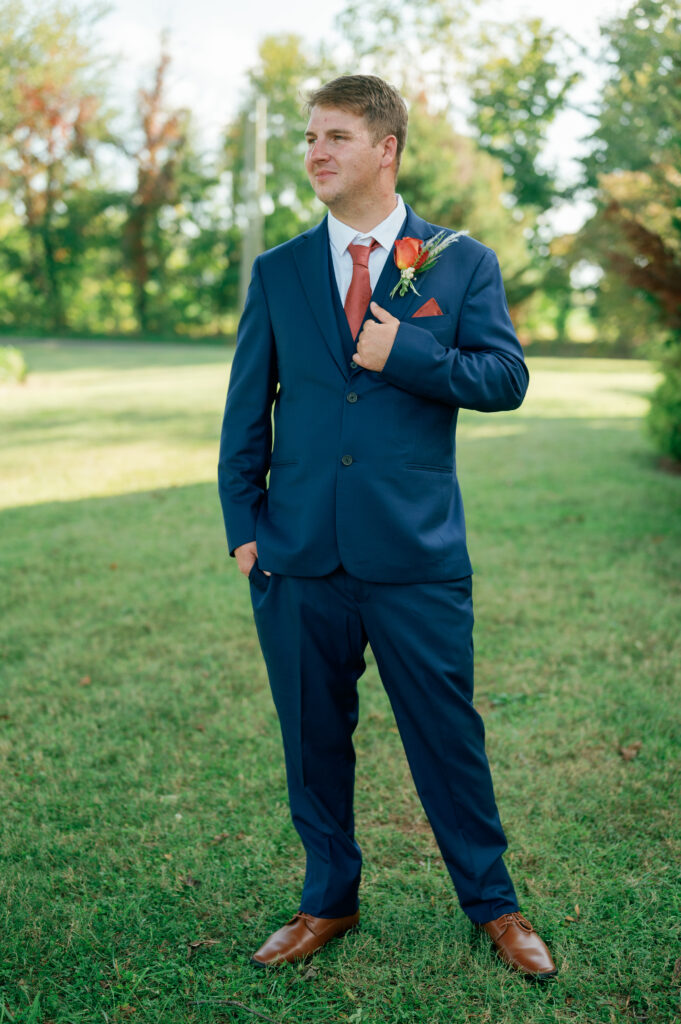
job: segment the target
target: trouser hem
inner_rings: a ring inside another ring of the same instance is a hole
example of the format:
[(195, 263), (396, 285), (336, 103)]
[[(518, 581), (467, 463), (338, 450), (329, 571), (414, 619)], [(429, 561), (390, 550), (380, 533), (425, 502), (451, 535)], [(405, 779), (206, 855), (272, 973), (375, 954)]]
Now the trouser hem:
[(307, 913), (314, 917), (332, 919), (351, 916), (359, 911), (359, 902), (355, 902), (354, 905), (349, 905), (347, 910), (341, 905), (336, 905), (330, 909), (326, 909), (322, 912), (319, 907), (312, 905), (301, 904), (298, 912), (303, 913)]
[(507, 913), (519, 912), (520, 908), (517, 903), (497, 904), (499, 903), (484, 903), (472, 908), (468, 908), (464, 911), (469, 918), (476, 924), (483, 924), (496, 919)]

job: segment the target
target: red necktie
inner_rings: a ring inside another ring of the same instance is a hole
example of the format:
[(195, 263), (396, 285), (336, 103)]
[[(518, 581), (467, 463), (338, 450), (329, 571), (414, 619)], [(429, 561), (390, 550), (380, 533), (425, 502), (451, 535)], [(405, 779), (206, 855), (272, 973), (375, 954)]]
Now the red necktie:
[(370, 245), (351, 244), (347, 247), (353, 262), (353, 270), (352, 277), (345, 301), (344, 306), (353, 340), (358, 333), (371, 298), (372, 291), (368, 266), (370, 252), (380, 244), (377, 240), (373, 239)]

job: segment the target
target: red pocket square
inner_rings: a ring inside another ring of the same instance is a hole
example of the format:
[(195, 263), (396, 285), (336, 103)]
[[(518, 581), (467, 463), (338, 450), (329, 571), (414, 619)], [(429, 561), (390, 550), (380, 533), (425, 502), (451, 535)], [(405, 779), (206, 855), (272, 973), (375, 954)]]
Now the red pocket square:
[(430, 298), (417, 310), (412, 315), (412, 317), (444, 315), (436, 300), (434, 298)]

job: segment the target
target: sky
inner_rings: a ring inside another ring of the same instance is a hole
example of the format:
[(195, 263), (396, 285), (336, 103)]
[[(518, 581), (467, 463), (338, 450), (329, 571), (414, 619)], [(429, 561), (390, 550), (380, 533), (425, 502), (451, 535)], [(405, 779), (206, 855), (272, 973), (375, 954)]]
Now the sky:
[[(96, 33), (107, 52), (117, 52), (117, 84), (120, 105), (131, 107), (135, 88), (144, 81), (148, 83), (158, 55), (160, 32), (164, 27), (170, 31), (171, 70), (169, 96), (172, 103), (191, 107), (200, 126), (201, 140), (208, 148), (216, 145), (222, 129), (235, 112), (248, 70), (256, 61), (258, 43), (264, 34), (294, 32), (313, 42), (333, 35), (333, 19), (345, 4), (342, 0), (257, 0), (257, 4), (231, 0), (110, 0), (111, 11), (97, 23)], [(544, 0), (486, 0), (483, 12), (492, 20), (508, 21), (526, 16), (540, 16), (548, 23), (564, 28), (596, 54), (599, 48), (599, 21), (626, 12), (632, 0), (571, 0), (557, 4)], [(589, 131), (590, 123), (578, 109), (562, 113), (551, 130), (547, 158), (558, 166), (563, 179), (568, 182), (575, 169), (574, 158), (580, 149), (579, 139)], [(588, 211), (572, 206), (553, 216), (558, 230), (573, 230)], [(597, 93), (598, 79), (593, 77), (583, 83), (573, 95), (574, 106), (584, 108)], [(76, 0), (77, 7), (88, 7), (88, 0)]]

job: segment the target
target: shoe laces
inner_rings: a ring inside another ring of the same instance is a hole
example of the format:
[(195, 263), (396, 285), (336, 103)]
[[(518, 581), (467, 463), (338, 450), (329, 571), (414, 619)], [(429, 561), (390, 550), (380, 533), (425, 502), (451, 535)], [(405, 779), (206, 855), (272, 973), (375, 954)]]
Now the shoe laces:
[(534, 930), (530, 922), (518, 911), (505, 914), (506, 924), (508, 925), (515, 923), (523, 930), (529, 932)]
[[(299, 911), (295, 913), (293, 917), (287, 922), (287, 925), (291, 925), (295, 923), (299, 918), (306, 922), (314, 919), (313, 915), (307, 914), (309, 913)], [(306, 926), (312, 931), (313, 929), (308, 925)]]

